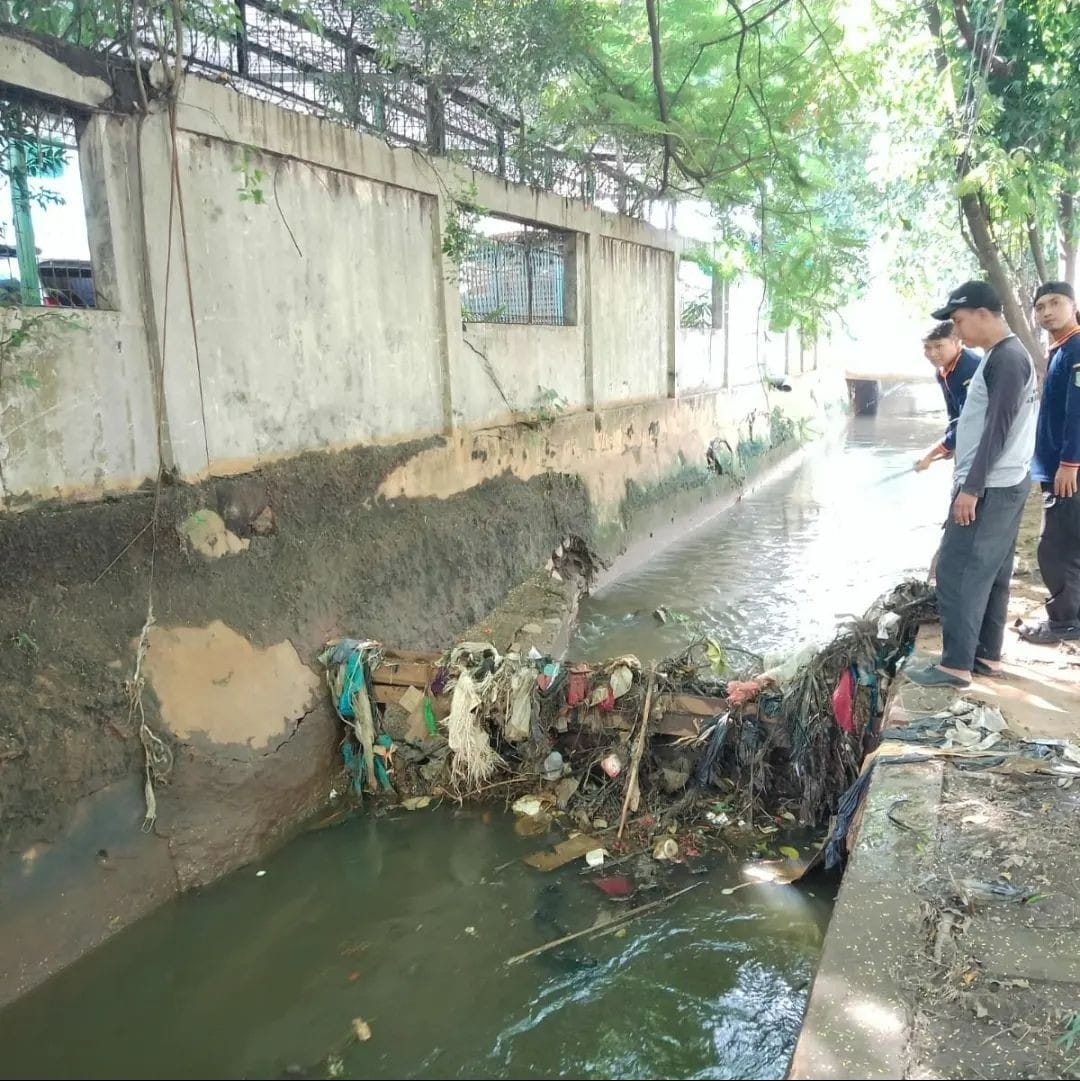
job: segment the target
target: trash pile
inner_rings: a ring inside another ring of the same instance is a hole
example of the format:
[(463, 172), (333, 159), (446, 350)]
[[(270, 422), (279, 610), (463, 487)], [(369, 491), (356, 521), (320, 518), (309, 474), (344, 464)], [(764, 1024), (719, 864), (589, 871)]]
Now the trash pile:
[[(502, 654), (488, 642), (463, 642), (442, 654), (394, 651), (373, 640), (331, 640), (321, 657), (335, 708), (346, 728), (341, 755), (354, 796), (394, 799), (417, 807), (431, 798), (498, 799), (564, 812), (584, 827), (601, 819), (624, 826), (629, 814), (642, 812), (665, 822), (707, 820), (714, 825), (767, 814), (815, 826), (828, 822), (839, 798), (858, 776), (864, 755), (876, 745), (890, 683), (911, 649), (919, 623), (934, 617), (933, 594), (926, 584), (911, 580), (881, 599), (860, 619), (852, 618), (823, 649), (804, 649), (775, 666), (724, 646), (714, 638), (700, 634), (678, 655), (647, 667), (631, 655), (596, 664), (573, 663), (532, 652)], [(717, 815), (718, 800), (731, 811)]]

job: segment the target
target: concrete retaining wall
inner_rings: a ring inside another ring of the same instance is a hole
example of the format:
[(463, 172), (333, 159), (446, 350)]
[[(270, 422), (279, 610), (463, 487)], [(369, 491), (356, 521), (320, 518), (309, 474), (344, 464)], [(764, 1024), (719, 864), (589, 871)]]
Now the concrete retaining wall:
[[(79, 157), (90, 249), (100, 309), (79, 314), (77, 325), (56, 309), (32, 310), (33, 332), (4, 366), (30, 372), (32, 379), (0, 378), (0, 506), (15, 510), (49, 498), (90, 498), (137, 487), (156, 475), (159, 460), (180, 479), (230, 475), (304, 451), (398, 442), (531, 417), (556, 395), (569, 411), (760, 383), (766, 349), (758, 324), (759, 287), (751, 281), (732, 286), (730, 329), (678, 332), (676, 270), (684, 239), (635, 220), (398, 149), (349, 129), (243, 96), (221, 85), (190, 76), (182, 85), (173, 120), (163, 102), (138, 116), (131, 99), (131, 74), (79, 53), (0, 34), (0, 84), (72, 113), (80, 126)], [(441, 249), (454, 198), (472, 190), (485, 212), (569, 233), (565, 279), (570, 326), (462, 324), (456, 268)], [(0, 324), (10, 327), (28, 314), (4, 309)]]

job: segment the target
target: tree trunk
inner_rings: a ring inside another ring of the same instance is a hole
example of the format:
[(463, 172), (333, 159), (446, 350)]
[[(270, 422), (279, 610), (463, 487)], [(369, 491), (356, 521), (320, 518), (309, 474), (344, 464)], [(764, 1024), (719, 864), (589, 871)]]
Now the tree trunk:
[(1064, 280), (1075, 286), (1076, 282), (1078, 238), (1078, 232), (1075, 207), (1075, 194), (1070, 191), (1063, 191), (1060, 197), (1059, 219), (1061, 231), (1062, 263)]
[(989, 279), (1002, 298), (1005, 318), (1013, 331), (1021, 340), (1035, 361), (1041, 377), (1045, 369), (1046, 358), (1039, 335), (1030, 317), (1030, 304), (1019, 296), (1016, 286), (1008, 273), (992, 237), (987, 219), (976, 195), (970, 193), (961, 197), (961, 203), (980, 262)]
[(1037, 224), (1033, 217), (1029, 217), (1027, 225), (1027, 233), (1029, 243), (1040, 284), (1055, 279), (1057, 272), (1056, 264), (1052, 270), (1048, 262), (1042, 237)]
[(660, 195), (665, 194), (670, 183), (670, 170), (673, 154), (673, 141), (671, 133), (668, 129), (669, 113), (667, 96), (663, 76), (659, 14), (656, 0), (646, 0), (646, 6), (651, 48), (652, 75), (659, 119), (664, 126), (663, 145), (663, 162)]

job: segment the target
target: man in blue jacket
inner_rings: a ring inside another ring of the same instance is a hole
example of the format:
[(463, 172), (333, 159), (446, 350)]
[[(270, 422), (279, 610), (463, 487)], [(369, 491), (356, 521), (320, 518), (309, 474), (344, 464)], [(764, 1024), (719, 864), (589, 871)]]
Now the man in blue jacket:
[(957, 423), (967, 396), (968, 387), (981, 361), (981, 357), (971, 349), (964, 347), (950, 319), (937, 324), (923, 340), (924, 355), (934, 365), (937, 380), (943, 395), (948, 416), (948, 425), (943, 439), (916, 462), (915, 470), (924, 471), (937, 460), (953, 458), (955, 448)]
[(1044, 491), (1044, 517), (1038, 552), (1039, 569), (1051, 597), (1046, 602), (1047, 621), (1021, 631), (1023, 639), (1040, 645), (1080, 640), (1080, 499), (1077, 476), (1080, 465), (1080, 326), (1073, 287), (1065, 282), (1047, 282), (1035, 292), (1036, 320), (1050, 336), (1049, 359), (1038, 419), (1032, 475)]

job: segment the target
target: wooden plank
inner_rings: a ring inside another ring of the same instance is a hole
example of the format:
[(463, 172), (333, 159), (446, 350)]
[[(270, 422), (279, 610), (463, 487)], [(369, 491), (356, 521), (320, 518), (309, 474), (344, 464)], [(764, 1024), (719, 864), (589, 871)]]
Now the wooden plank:
[(552, 871), (582, 856), (593, 849), (603, 847), (596, 839), (582, 834), (559, 843), (551, 850), (540, 851), (524, 858), (524, 862), (530, 866), (542, 871)]
[(680, 712), (666, 712), (656, 726), (655, 730), (657, 734), (674, 737), (697, 737), (707, 722), (702, 717)]
[[(397, 686), (376, 684), (373, 688), (374, 697), (376, 702), (382, 705), (397, 705), (401, 703), (402, 696), (414, 685), (409, 684)], [(437, 719), (444, 719), (449, 716), (451, 705), (450, 695), (443, 695), (432, 698), (434, 713)]]
[(395, 649), (391, 650), (384, 650), (384, 658), (387, 663), (412, 662), (434, 665), (439, 661), (441, 654), (435, 651), (427, 651)]
[(434, 675), (433, 667), (425, 663), (404, 661), (400, 662), (384, 663), (372, 672), (372, 682), (377, 685), (400, 686), (412, 685), (422, 689), (427, 687)]
[(373, 694), (376, 702), (382, 704), (397, 704), (407, 688), (404, 686), (392, 686), (375, 684), (373, 688)]
[(676, 695), (665, 695), (661, 703), (664, 713), (671, 712), (689, 714), (700, 717), (714, 718), (724, 713), (728, 710), (727, 700), (720, 698), (682, 694)]

